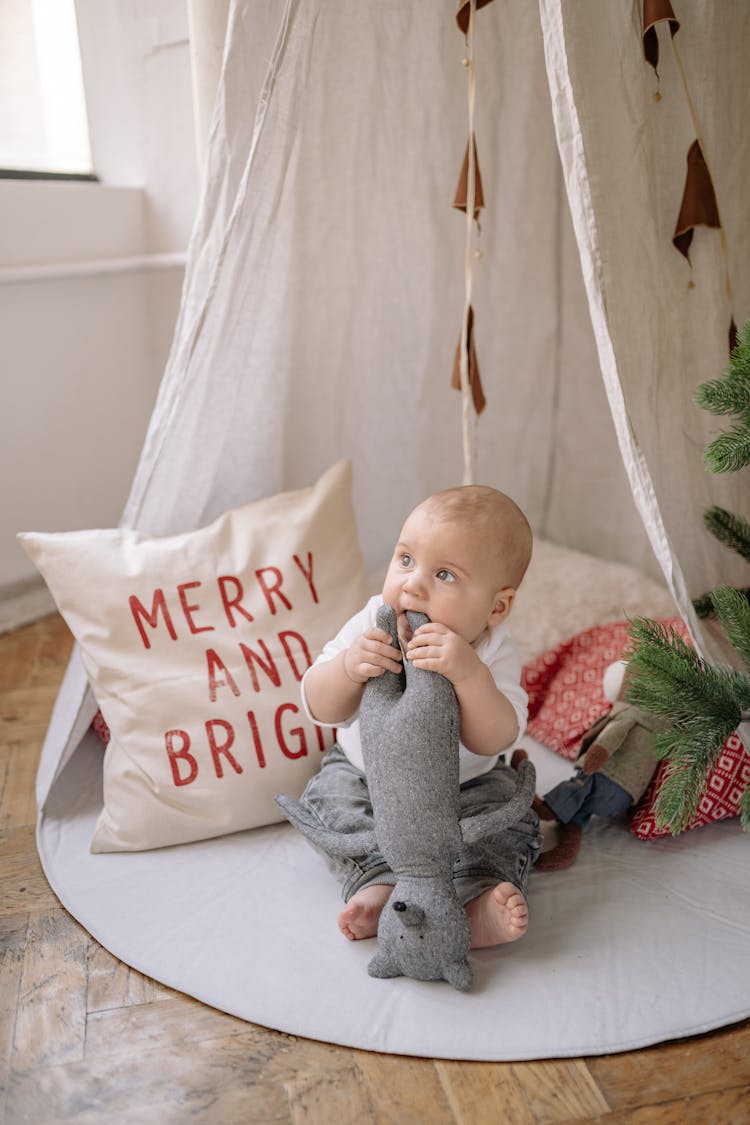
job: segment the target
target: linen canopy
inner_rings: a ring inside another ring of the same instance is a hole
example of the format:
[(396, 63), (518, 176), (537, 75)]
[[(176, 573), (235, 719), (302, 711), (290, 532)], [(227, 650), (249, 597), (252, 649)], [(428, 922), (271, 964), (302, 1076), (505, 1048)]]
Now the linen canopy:
[[(476, 137), (485, 196), (473, 291), (474, 330), (488, 406), (473, 428), (475, 478), (505, 489), (525, 508), (537, 536), (662, 574), (699, 642), (689, 600), (720, 580), (739, 583), (738, 563), (701, 528), (701, 514), (712, 502), (740, 511), (742, 480), (707, 474), (700, 456), (715, 424), (691, 402), (694, 388), (726, 366), (728, 322), (747, 317), (750, 306), (750, 230), (742, 191), (750, 172), (750, 143), (742, 126), (750, 99), (744, 64), (750, 14), (741, 0), (710, 6), (687, 0), (677, 6), (680, 25), (645, 20), (640, 4), (602, 4), (594, 0), (541, 0), (539, 7), (496, 1), (476, 12)], [(234, 504), (307, 483), (340, 456), (352, 456), (362, 546), (371, 567), (382, 562), (404, 512), (426, 492), (461, 481), (460, 399), (449, 383), (463, 303), (463, 217), (451, 205), (466, 138), (465, 42), (450, 4), (289, 0), (282, 5), (238, 0), (230, 6), (225, 52), (175, 338), (122, 523), (158, 535), (200, 526)], [(698, 125), (721, 214), (722, 230), (696, 225), (688, 260), (672, 244), (684, 190), (686, 159)], [(45, 751), (40, 796), (91, 717), (90, 699), (76, 723), (85, 683), (75, 656)], [(644, 51), (644, 26), (661, 44), (657, 79)]]

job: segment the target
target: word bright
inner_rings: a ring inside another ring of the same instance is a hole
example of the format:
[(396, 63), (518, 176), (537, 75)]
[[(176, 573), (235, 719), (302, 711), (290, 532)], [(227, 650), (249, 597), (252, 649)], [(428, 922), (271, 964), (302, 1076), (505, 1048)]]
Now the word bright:
[[(234, 746), (240, 735), (227, 720), (216, 718), (205, 721), (203, 734), (215, 775), (219, 779), (223, 779), (225, 765), (237, 774), (244, 773), (243, 761), (254, 758), (261, 769), (266, 767), (266, 755), (255, 713), (251, 709), (246, 716), (249, 730), (242, 733), (242, 742)], [(198, 778), (200, 770), (196, 748), (189, 732), (181, 728), (165, 732), (165, 747), (169, 760), (174, 784), (178, 787), (190, 785)], [(283, 703), (276, 710), (273, 723), (276, 746), (286, 758), (297, 759), (309, 755), (308, 733), (303, 726), (289, 726), (289, 722), (300, 712), (294, 703)], [(323, 732), (315, 726), (314, 730), (320, 752), (325, 750)]]

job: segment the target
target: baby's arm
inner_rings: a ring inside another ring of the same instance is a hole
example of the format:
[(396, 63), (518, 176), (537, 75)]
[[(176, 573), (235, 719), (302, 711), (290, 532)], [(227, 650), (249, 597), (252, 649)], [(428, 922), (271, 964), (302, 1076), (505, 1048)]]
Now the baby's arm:
[(334, 724), (344, 722), (356, 712), (360, 704), (365, 684), (370, 678), (380, 676), (387, 670), (397, 673), (401, 671), (402, 659), (400, 650), (392, 646), (390, 634), (377, 628), (371, 628), (355, 639), (349, 647), (332, 659), (313, 666), (305, 676), (305, 697), (311, 715), (322, 723)]
[(417, 666), (441, 673), (453, 683), (460, 709), (461, 719), (461, 741), (473, 753), (490, 756), (501, 752), (515, 741), (518, 734), (518, 721), (515, 709), (507, 697), (498, 688), (490, 671), (468, 642), (445, 626), (438, 624), (428, 624), (417, 630), (407, 649), (407, 658)]
[(455, 685), (461, 716), (461, 739), (464, 745), (475, 754), (494, 755), (509, 747), (518, 737), (518, 719), (514, 708), (507, 697), (498, 689), (488, 667), (476, 656), (478, 667), (475, 674)]

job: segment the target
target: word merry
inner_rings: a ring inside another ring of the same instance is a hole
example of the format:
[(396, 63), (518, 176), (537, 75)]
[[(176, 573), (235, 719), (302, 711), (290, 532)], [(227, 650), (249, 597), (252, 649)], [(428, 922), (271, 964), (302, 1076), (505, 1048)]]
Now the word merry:
[[(249, 710), (246, 715), (249, 731), (240, 750), (235, 747), (237, 734), (232, 724), (221, 718), (208, 719), (204, 724), (205, 745), (208, 749), (213, 770), (218, 779), (223, 779), (225, 765), (237, 774), (242, 774), (245, 770), (238, 757), (245, 759), (253, 756), (261, 769), (266, 768), (267, 760), (255, 713)], [(192, 738), (188, 731), (179, 728), (165, 732), (164, 739), (174, 785), (180, 787), (192, 784), (199, 776), (200, 769)], [(294, 760), (308, 755), (308, 733), (303, 726), (288, 727), (289, 718), (299, 714), (299, 708), (294, 703), (283, 703), (276, 709), (273, 726), (277, 747), (286, 758)], [(318, 727), (313, 727), (320, 753), (326, 749), (323, 732)]]
[[(178, 637), (174, 614), (170, 609), (164, 589), (158, 586), (153, 592), (149, 610), (135, 594), (129, 597), (130, 610), (145, 649), (152, 647), (145, 625), (157, 630), (161, 621), (174, 642)], [(254, 622), (254, 616), (243, 602), (245, 589), (240, 578), (234, 575), (221, 575), (216, 580), (222, 611), (230, 627), (237, 628), (238, 617), (247, 622)], [(278, 567), (268, 566), (254, 570), (254, 579), (264, 598), (270, 614), (275, 616), (282, 608), (290, 612), (294, 606), (283, 588), (284, 576)], [(200, 621), (201, 606), (192, 592), (205, 585), (197, 580), (178, 584), (175, 591), (179, 607), (190, 634), (215, 631), (216, 625)], [(291, 560), (305, 578), (313, 603), (317, 604), (319, 599), (313, 579), (313, 552), (307, 552), (307, 565), (295, 553)]]

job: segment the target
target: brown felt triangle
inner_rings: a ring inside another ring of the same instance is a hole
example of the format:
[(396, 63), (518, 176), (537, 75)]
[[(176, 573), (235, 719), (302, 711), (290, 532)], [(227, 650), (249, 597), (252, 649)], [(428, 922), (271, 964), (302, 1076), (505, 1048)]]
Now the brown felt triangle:
[(643, 7), (643, 46), (645, 58), (656, 71), (658, 65), (659, 51), (659, 45), (656, 27), (658, 22), (668, 21), (673, 38), (680, 26), (669, 0), (644, 0)]
[[(473, 404), (477, 415), (481, 414), (486, 405), (486, 399), (483, 391), (480, 372), (475, 349), (473, 323), (473, 309), (469, 307), (467, 340), (468, 354), (468, 380), (472, 395)], [(455, 354), (451, 384), (454, 389), (461, 390), (461, 342), (460, 338)]]
[[(452, 206), (466, 212), (468, 204), (468, 198), (469, 142), (467, 142), (466, 150)], [(475, 174), (475, 200), (474, 219), (478, 217), (479, 210), (484, 207), (483, 189), (478, 159), (476, 142), (475, 137), (473, 145)]]
[[(460, 30), (466, 35), (468, 31), (470, 8), (470, 4), (469, 0), (459, 0), (458, 10), (456, 16), (456, 21)], [(476, 9), (478, 10), (487, 5), (492, 0), (476, 0)]]
[(673, 238), (673, 245), (689, 260), (689, 251), (695, 227), (701, 225), (713, 228), (720, 228), (720, 223), (717, 202), (709, 170), (704, 158), (699, 142), (695, 140), (690, 148), (687, 157), (687, 172), (684, 191), (678, 219)]

